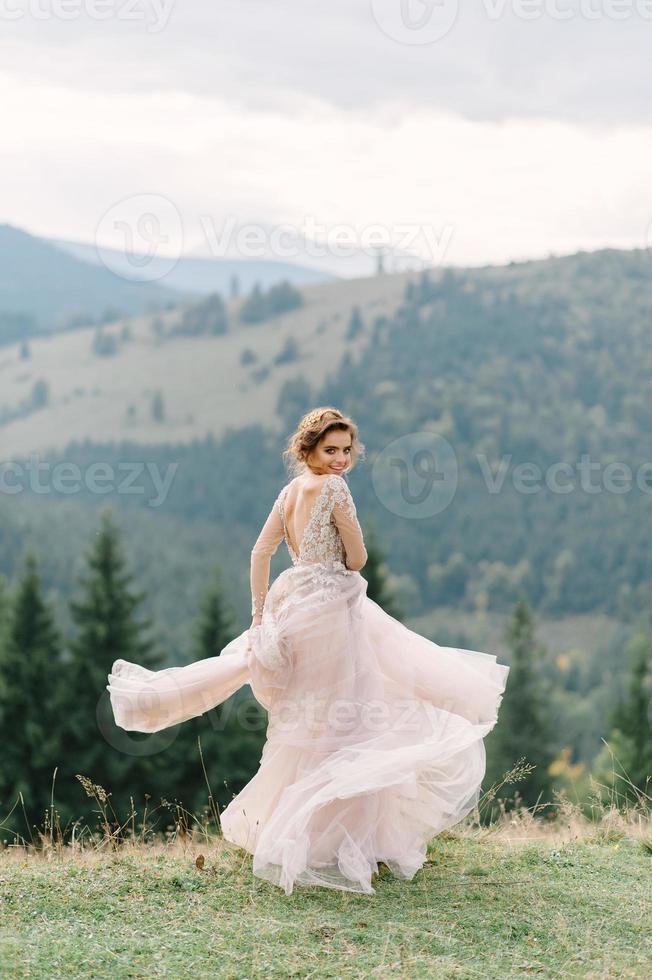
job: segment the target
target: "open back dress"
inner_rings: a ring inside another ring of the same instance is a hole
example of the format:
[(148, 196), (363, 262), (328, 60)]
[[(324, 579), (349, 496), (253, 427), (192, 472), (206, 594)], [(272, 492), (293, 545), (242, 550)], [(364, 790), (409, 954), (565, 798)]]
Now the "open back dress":
[[(115, 661), (107, 684), (117, 725), (128, 730), (153, 732), (205, 713), (248, 683), (269, 717), (259, 770), (220, 815), (224, 837), (253, 855), (253, 873), (291, 893), (296, 883), (373, 894), (372, 877), (382, 860), (398, 878), (411, 879), (423, 865), (429, 840), (468, 815), (477, 804), (486, 766), (484, 738), (494, 726), (510, 669), (488, 653), (441, 646), (404, 626), (367, 595), (367, 580), (359, 573), (368, 557), (352, 496), (343, 475), (298, 476), (281, 488), (251, 553), (252, 614), (262, 621), (239, 635), (216, 656), (185, 666), (153, 671), (122, 660)], [(284, 539), (292, 564), (269, 585), (270, 559)]]

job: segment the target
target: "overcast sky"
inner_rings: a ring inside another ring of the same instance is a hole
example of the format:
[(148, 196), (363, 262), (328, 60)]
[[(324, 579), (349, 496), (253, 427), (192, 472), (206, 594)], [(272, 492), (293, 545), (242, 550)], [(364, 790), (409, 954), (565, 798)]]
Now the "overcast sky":
[[(469, 0), (459, 6), (452, 0), (146, 0), (0, 0), (1, 83), (0, 170), (3, 189), (0, 219), (40, 235), (146, 249), (153, 238), (159, 251), (251, 255), (284, 251), (270, 230), (279, 224), (332, 244), (357, 238), (365, 244), (386, 238), (429, 261), (455, 265), (505, 261), (607, 246), (646, 247), (652, 212), (652, 0)], [(252, 241), (227, 229), (259, 225), (261, 238)], [(291, 247), (278, 257), (293, 259)]]

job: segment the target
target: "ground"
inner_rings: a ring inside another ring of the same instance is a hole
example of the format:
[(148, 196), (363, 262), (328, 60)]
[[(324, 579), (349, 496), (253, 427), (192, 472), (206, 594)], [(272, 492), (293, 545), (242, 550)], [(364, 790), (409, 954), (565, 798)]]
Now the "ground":
[(517, 828), (513, 835), (447, 832), (430, 843), (428, 861), (411, 882), (396, 880), (383, 865), (374, 881), (376, 895), (359, 895), (318, 888), (296, 887), (292, 896), (251, 874), (251, 857), (218, 837), (163, 845), (130, 845), (114, 854), (97, 849), (78, 854), (17, 851), (9, 845), (0, 855), (0, 976), (4, 977), (134, 977), (438, 977), (649, 977), (652, 973), (650, 938), (650, 838), (611, 831), (557, 839)]

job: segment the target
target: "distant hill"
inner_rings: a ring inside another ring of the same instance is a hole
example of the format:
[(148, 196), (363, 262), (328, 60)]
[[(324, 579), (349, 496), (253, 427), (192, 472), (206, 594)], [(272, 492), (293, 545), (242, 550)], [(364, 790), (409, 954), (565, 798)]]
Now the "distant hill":
[[(647, 250), (605, 250), (494, 267), (438, 270), (409, 285), (402, 303), (365, 343), (354, 361), (346, 357), (335, 367), (326, 385), (313, 388), (312, 403), (344, 405), (360, 425), (371, 459), (392, 447), (373, 467), (373, 485), (366, 498), (394, 561), (409, 571), (415, 602), (464, 603), (467, 609), (508, 608), (523, 592), (538, 609), (555, 614), (602, 609), (624, 618), (649, 607), (652, 572), (650, 437), (652, 426), (652, 260)], [(424, 492), (428, 501), (436, 500), (441, 486), (441, 510), (424, 518), (416, 502)], [(455, 473), (445, 480), (441, 474), (453, 456)]]
[[(317, 284), (300, 289), (304, 305), (256, 324), (244, 324), (238, 319), (244, 299), (226, 303), (227, 330), (216, 334), (211, 327), (211, 315), (220, 311), (194, 304), (158, 314), (144, 315), (104, 326), (104, 356), (99, 354), (87, 329), (71, 330), (54, 338), (35, 338), (30, 345), (30, 360), (20, 361), (16, 347), (0, 351), (0, 432), (5, 453), (20, 452), (27, 446), (33, 449), (62, 449), (71, 439), (128, 440), (140, 443), (189, 442), (210, 433), (220, 436), (227, 427), (255, 424), (260, 420), (273, 424), (278, 400), (284, 384), (300, 373), (318, 385), (324, 381), (345, 350), (354, 353), (369, 336), (374, 317), (392, 311), (400, 304), (407, 279), (402, 275)], [(359, 305), (365, 325), (354, 339), (346, 339), (352, 307)], [(154, 392), (160, 392), (165, 404), (165, 420), (155, 420), (150, 409)], [(197, 336), (184, 333), (184, 324), (193, 312), (200, 313)], [(33, 398), (34, 387), (42, 382), (47, 386), (48, 402)]]
[(135, 315), (154, 308), (161, 309), (184, 298), (178, 292), (155, 283), (131, 282), (101, 266), (83, 261), (50, 243), (13, 226), (0, 224), (0, 345), (26, 334), (46, 333), (64, 329), (73, 323), (92, 322), (111, 310), (118, 314)]
[[(652, 264), (646, 251), (603, 251), (500, 266), (391, 275), (304, 287), (302, 306), (252, 325), (240, 321), (240, 302), (211, 303), (106, 326), (104, 346), (95, 347), (87, 329), (33, 341), (25, 360), (14, 346), (0, 355), (0, 430), (5, 458), (26, 457), (31, 450), (79, 461), (82, 471), (96, 459), (120, 463), (124, 458), (182, 464), (163, 508), (180, 521), (247, 526), (253, 536), (283, 478), (280, 451), (299, 414), (311, 405), (334, 404), (351, 413), (360, 426), (368, 457), (352, 476), (361, 513), (381, 532), (403, 608), (416, 615), (437, 607), (458, 606), (473, 614), (489, 609), (506, 611), (523, 592), (540, 612), (552, 615), (585, 615), (597, 610), (626, 620), (649, 605), (651, 549), (649, 443), (652, 416), (649, 326), (652, 315)], [(456, 480), (442, 482), (437, 437), (443, 437), (456, 461)], [(432, 498), (439, 488), (455, 492), (433, 512), (420, 513), (419, 494)], [(119, 506), (142, 506), (141, 501), (120, 495)]]
[[(160, 265), (161, 275), (156, 281), (160, 284), (178, 291), (205, 294), (217, 292), (229, 297), (233, 278), (237, 278), (241, 292), (249, 292), (257, 282), (264, 288), (284, 280), (298, 286), (335, 281), (337, 277), (330, 272), (293, 263), (266, 259), (245, 259), (184, 256), (167, 272), (168, 260), (164, 258), (152, 259), (149, 267), (154, 271)], [(51, 239), (52, 244), (83, 261), (102, 265), (105, 260), (107, 265), (128, 277), (133, 274), (134, 265), (128, 254), (108, 248), (97, 248), (92, 244), (55, 239)]]

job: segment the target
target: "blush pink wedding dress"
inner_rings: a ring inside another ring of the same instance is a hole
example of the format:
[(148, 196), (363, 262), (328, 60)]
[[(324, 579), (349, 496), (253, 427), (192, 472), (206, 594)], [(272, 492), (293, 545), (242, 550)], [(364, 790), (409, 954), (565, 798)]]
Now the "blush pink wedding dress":
[[(373, 894), (372, 877), (382, 860), (398, 878), (411, 879), (424, 863), (428, 840), (465, 817), (477, 805), (486, 764), (484, 738), (495, 725), (509, 670), (491, 654), (441, 646), (410, 630), (367, 596), (367, 582), (360, 573), (367, 556), (353, 498), (343, 475), (298, 475), (280, 491), (251, 554), (252, 613), (263, 620), (234, 639), (216, 656), (185, 666), (152, 671), (120, 659), (113, 664), (108, 686), (116, 724), (127, 730), (154, 732), (207, 712), (247, 683), (268, 714), (267, 737), (257, 773), (220, 815), (224, 837), (253, 855), (253, 873), (291, 893), (296, 883)], [(284, 538), (293, 564), (268, 587), (271, 558)]]

